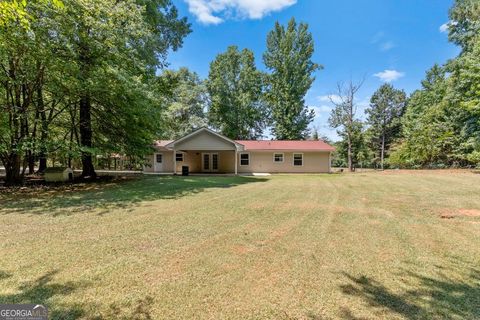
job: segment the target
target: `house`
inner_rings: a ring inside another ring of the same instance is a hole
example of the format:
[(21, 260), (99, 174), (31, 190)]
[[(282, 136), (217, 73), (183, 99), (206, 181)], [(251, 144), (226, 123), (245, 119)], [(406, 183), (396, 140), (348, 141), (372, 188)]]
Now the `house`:
[(156, 141), (154, 145), (155, 153), (147, 157), (147, 162), (144, 168), (144, 172), (169, 173), (180, 173), (183, 166), (188, 166), (190, 172), (197, 173), (324, 173), (330, 172), (331, 162), (331, 154), (335, 149), (323, 141), (270, 141), (264, 140), (260, 141), (250, 140), (232, 140), (207, 128), (201, 128), (177, 140), (164, 140)]

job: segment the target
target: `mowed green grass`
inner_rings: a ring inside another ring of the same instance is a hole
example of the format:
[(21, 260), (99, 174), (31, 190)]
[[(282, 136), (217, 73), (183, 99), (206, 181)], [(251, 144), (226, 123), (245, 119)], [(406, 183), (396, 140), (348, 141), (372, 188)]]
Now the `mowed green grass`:
[(480, 175), (466, 172), (393, 172), (317, 175), (279, 175), (264, 177), (148, 177), (137, 180), (88, 185), (77, 189), (36, 191), (33, 197), (25, 190), (0, 194), (0, 303), (42, 303), (49, 307), (52, 319), (387, 319), (480, 319)]

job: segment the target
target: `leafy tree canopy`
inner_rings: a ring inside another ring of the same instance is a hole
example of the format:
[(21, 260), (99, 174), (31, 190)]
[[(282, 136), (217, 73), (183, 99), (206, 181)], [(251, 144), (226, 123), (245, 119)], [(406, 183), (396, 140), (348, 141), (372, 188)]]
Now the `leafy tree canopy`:
[(267, 112), (263, 98), (264, 79), (264, 75), (256, 69), (253, 52), (247, 49), (240, 50), (235, 46), (230, 46), (225, 53), (219, 54), (210, 66), (209, 76), (207, 82), (207, 87), (210, 99), (210, 106), (208, 112), (209, 123), (227, 137), (234, 139), (255, 139), (262, 136), (265, 127), (267, 122)]
[(304, 23), (297, 24), (293, 17), (286, 27), (277, 22), (274, 28), (267, 36), (267, 50), (263, 56), (264, 63), (271, 72), (268, 77), (267, 101), (271, 109), (272, 123), (272, 131), (277, 139), (284, 140), (306, 139), (309, 133), (308, 127), (314, 117), (314, 111), (306, 107), (304, 97), (315, 79), (313, 75), (315, 71), (322, 68), (311, 60), (314, 50), (314, 44), (312, 36), (308, 29), (308, 25)]

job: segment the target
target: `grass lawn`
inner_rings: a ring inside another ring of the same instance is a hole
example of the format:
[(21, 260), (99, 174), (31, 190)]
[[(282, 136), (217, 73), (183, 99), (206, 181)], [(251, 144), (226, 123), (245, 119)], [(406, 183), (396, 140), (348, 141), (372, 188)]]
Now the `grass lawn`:
[(27, 190), (0, 193), (0, 303), (41, 303), (48, 306), (53, 319), (322, 319), (480, 319), (480, 175), (466, 172), (397, 172), (323, 175), (277, 175), (269, 177), (147, 177), (136, 180), (87, 185), (63, 190), (38, 190), (32, 197)]

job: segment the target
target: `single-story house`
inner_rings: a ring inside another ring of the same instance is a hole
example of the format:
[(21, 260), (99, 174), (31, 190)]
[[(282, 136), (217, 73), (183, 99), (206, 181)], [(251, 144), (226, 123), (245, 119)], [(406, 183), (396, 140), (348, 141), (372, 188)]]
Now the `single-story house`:
[(322, 141), (310, 141), (248, 140), (232, 140), (210, 129), (204, 127), (176, 140), (161, 140), (154, 143), (155, 153), (147, 157), (147, 162), (144, 167), (144, 172), (169, 173), (180, 173), (183, 166), (188, 166), (189, 172), (198, 173), (329, 173), (331, 166), (331, 154), (335, 148)]

